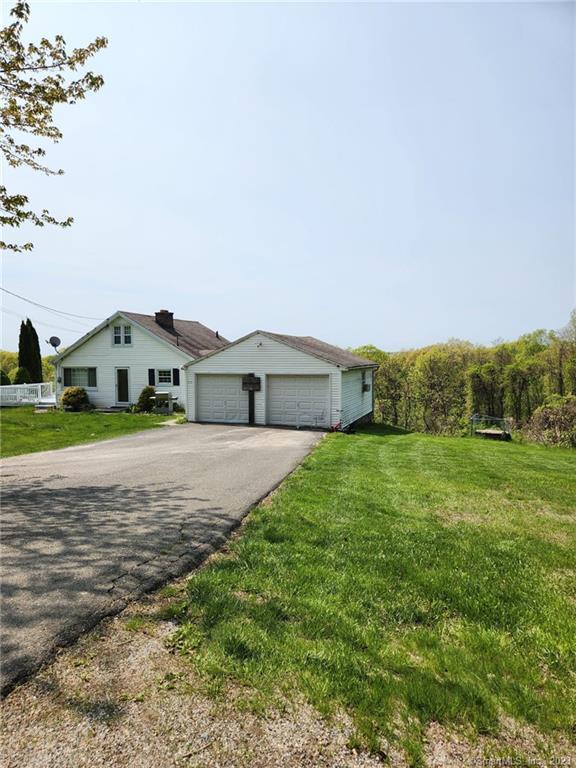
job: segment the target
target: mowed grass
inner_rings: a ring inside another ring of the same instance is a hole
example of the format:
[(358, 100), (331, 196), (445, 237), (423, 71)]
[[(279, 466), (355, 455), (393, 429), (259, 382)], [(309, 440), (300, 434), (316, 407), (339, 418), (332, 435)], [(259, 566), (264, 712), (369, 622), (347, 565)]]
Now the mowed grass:
[(140, 414), (104, 414), (87, 412), (73, 413), (58, 411), (49, 411), (42, 413), (34, 413), (34, 407), (14, 407), (0, 409), (0, 456), (5, 457), (27, 453), (62, 448), (77, 444), (101, 440), (140, 431), (158, 426), (169, 417), (163, 416)]
[(401, 746), (415, 766), (421, 762), (424, 729), (432, 721), (478, 733), (497, 733), (502, 715), (532, 725), (542, 733), (575, 738), (576, 690), (576, 452), (462, 438), (439, 438), (372, 427), (353, 435), (329, 435), (268, 503), (258, 508), (230, 550), (197, 573), (189, 582), (186, 601), (172, 609), (181, 622), (173, 643), (192, 660), (214, 689), (225, 691), (227, 682), (239, 683), (249, 706), (266, 706), (284, 697), (304, 697), (326, 715), (344, 710), (352, 717), (356, 730), (353, 742), (378, 751), (384, 738)]

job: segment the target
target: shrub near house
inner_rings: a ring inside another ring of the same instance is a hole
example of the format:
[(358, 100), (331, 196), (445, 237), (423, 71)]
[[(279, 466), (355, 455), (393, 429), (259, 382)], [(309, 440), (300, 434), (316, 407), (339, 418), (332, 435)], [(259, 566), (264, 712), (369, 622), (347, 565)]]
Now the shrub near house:
[(64, 390), (61, 399), (61, 404), (65, 410), (76, 411), (82, 411), (91, 409), (88, 396), (85, 389), (81, 387), (69, 387)]
[(154, 396), (155, 398), (155, 391), (154, 387), (150, 386), (145, 386), (139, 396), (136, 408), (137, 411), (142, 412), (149, 413), (153, 410), (155, 403)]

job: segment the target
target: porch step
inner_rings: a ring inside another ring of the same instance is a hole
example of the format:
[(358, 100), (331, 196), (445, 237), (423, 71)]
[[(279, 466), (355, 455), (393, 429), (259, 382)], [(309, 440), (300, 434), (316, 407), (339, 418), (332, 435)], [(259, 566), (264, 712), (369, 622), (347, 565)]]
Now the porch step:
[(94, 412), (111, 414), (112, 413), (122, 413), (126, 412), (129, 408), (122, 406), (110, 406), (106, 407), (98, 407), (94, 409)]

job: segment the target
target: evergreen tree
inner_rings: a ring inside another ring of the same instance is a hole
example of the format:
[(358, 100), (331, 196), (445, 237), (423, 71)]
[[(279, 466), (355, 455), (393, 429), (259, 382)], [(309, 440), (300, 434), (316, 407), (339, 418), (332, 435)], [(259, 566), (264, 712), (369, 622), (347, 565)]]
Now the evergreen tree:
[(30, 339), (28, 327), (24, 321), (22, 321), (20, 327), (18, 346), (18, 367), (22, 367), (28, 370), (28, 365), (30, 357), (29, 351), (30, 347), (29, 340)]
[(11, 383), (10, 379), (7, 373), (2, 369), (0, 369), (0, 384), (1, 386), (10, 385)]
[(31, 377), (31, 383), (39, 383), (43, 381), (42, 359), (40, 349), (38, 335), (30, 319), (27, 319), (26, 324), (27, 330), (29, 337), (28, 341), (30, 358), (27, 367)]
[(38, 383), (43, 381), (42, 364), (38, 336), (30, 320), (28, 318), (26, 322), (22, 322), (20, 328), (18, 354), (18, 366), (25, 369), (29, 377), (26, 383)]

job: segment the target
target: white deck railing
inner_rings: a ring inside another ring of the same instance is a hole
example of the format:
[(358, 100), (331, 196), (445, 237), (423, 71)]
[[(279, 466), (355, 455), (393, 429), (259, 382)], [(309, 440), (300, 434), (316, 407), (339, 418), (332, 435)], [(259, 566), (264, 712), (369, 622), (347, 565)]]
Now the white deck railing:
[(16, 385), (8, 385), (0, 386), (0, 406), (14, 406), (26, 404), (36, 404), (42, 402), (55, 402), (54, 386), (53, 382)]

